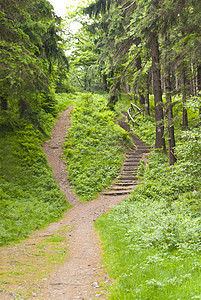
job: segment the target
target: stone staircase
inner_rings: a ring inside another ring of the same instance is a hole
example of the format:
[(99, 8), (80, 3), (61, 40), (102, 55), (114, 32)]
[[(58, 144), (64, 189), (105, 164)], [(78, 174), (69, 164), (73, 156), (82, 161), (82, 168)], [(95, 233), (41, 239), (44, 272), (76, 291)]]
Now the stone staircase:
[(146, 146), (144, 142), (137, 136), (135, 135), (131, 132), (129, 124), (127, 123), (125, 118), (122, 119), (118, 121), (118, 122), (121, 127), (125, 130), (129, 132), (129, 134), (133, 141), (134, 147), (135, 145), (135, 150), (131, 150), (127, 151), (125, 160), (122, 168), (119, 175), (112, 183), (103, 193), (105, 195), (111, 196), (114, 195), (123, 195), (130, 194), (138, 183), (138, 180), (136, 175), (140, 162), (140, 161), (146, 154), (150, 152), (150, 147)]

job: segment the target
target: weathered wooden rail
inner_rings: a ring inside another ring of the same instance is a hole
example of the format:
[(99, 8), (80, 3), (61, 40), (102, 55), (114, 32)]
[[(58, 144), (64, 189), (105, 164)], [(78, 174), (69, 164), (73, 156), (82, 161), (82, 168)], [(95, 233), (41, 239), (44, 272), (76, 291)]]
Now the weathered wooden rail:
[(140, 114), (143, 114), (144, 116), (144, 109), (141, 109), (136, 105), (132, 103), (131, 102), (131, 107), (128, 109), (127, 113), (128, 117), (128, 121), (130, 121), (134, 124), (132, 125), (136, 125), (139, 126), (135, 120), (135, 117)]

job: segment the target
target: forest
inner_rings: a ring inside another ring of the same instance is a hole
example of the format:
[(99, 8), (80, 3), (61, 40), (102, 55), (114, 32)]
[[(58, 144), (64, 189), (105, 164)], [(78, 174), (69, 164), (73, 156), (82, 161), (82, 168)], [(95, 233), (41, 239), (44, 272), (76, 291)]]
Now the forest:
[(104, 252), (104, 261), (109, 275), (116, 282), (108, 287), (108, 299), (201, 299), (201, 259), (201, 100), (201, 2), (197, 0), (94, 0), (74, 8), (68, 7), (64, 19), (56, 15), (52, 6), (48, 0), (6, 0), (0, 0), (0, 247), (24, 239), (32, 232), (60, 219), (65, 211), (70, 207), (54, 178), (52, 171), (41, 148), (42, 144), (51, 137), (51, 131), (60, 114), (73, 103), (74, 108), (71, 114), (71, 128), (68, 132), (63, 147), (69, 183), (82, 202), (93, 200), (118, 176), (125, 157), (126, 149), (133, 147), (128, 133), (118, 126), (117, 122), (128, 110), (132, 102), (145, 113), (135, 117), (136, 124), (130, 123), (132, 132), (140, 137), (151, 149), (150, 154), (141, 162), (136, 175), (140, 182), (130, 195), (109, 213), (100, 217), (94, 224), (101, 236)]

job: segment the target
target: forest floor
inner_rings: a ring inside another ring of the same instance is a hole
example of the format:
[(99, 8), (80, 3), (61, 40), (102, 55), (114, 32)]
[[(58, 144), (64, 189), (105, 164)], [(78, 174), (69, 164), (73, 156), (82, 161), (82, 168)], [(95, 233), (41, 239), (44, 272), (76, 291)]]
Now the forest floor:
[(93, 224), (99, 216), (106, 213), (125, 198), (128, 195), (120, 195), (113, 196), (100, 194), (98, 198), (92, 201), (85, 203), (81, 203), (71, 189), (67, 179), (65, 162), (62, 158), (62, 147), (67, 131), (70, 126), (70, 112), (73, 108), (72, 106), (62, 113), (53, 130), (51, 140), (44, 143), (43, 149), (52, 168), (56, 180), (60, 186), (61, 190), (65, 193), (67, 200), (72, 206), (63, 216), (62, 220), (51, 224), (44, 229), (33, 233), (30, 237), (13, 246), (4, 247), (1, 251), (0, 258), (2, 269), (9, 269), (7, 278), (5, 277), (0, 286), (0, 299), (41, 299), (45, 300), (102, 299), (106, 299), (107, 295), (105, 288), (107, 284), (111, 284), (111, 280), (108, 276), (102, 264), (102, 251), (98, 234), (95, 230)]

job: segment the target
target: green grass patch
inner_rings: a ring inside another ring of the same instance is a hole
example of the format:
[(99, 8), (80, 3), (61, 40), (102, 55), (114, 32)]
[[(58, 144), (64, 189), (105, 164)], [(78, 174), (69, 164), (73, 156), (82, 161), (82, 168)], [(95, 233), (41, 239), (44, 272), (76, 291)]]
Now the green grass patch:
[[(56, 220), (61, 217), (63, 213), (69, 206), (63, 194), (56, 183), (51, 169), (47, 162), (45, 155), (41, 149), (42, 142), (44, 141), (44, 136), (30, 124), (26, 124), (22, 121), (20, 127), (10, 130), (3, 129), (0, 134), (0, 225), (0, 246), (4, 245), (12, 241), (16, 241), (25, 237), (31, 232), (46, 225), (51, 222)], [(80, 99), (74, 94), (69, 94), (68, 97), (64, 94), (58, 94), (56, 97), (57, 105), (56, 111), (61, 112)], [(47, 120), (43, 127), (46, 128), (46, 132), (50, 133), (50, 129), (55, 122), (55, 118), (48, 114), (40, 120)]]
[(45, 155), (41, 149), (41, 140), (40, 133), (34, 131), (32, 125), (27, 125), (24, 130), (7, 133), (1, 133), (0, 138), (0, 143), (2, 147), (0, 149), (0, 161), (1, 165), (0, 178), (0, 246), (12, 241), (26, 237), (32, 231), (42, 227), (59, 218), (69, 205), (68, 205), (64, 196), (56, 183), (51, 170), (47, 162)]
[[(143, 178), (143, 182), (135, 188), (131, 196), (118, 206), (110, 213), (100, 218), (94, 225), (99, 229), (103, 242), (106, 263), (110, 276), (115, 279), (116, 283), (108, 287), (109, 291), (108, 299), (183, 299), (201, 299), (201, 261), (200, 257), (201, 249), (201, 182), (200, 178), (201, 170), (201, 130), (198, 128), (177, 133), (181, 138), (176, 151), (179, 160), (173, 168), (168, 165), (168, 159), (165, 155), (153, 153), (149, 158), (149, 162), (145, 168), (139, 170), (139, 175)], [(151, 132), (150, 128), (146, 130)]]
[(68, 93), (70, 94), (62, 93), (58, 93), (55, 95), (57, 102), (57, 111), (60, 113), (72, 105), (80, 101), (80, 95), (82, 95), (82, 93), (78, 93), (76, 92), (74, 93)]
[(81, 199), (85, 201), (93, 199), (104, 187), (108, 186), (113, 178), (118, 174), (124, 158), (124, 153), (126, 144), (131, 146), (131, 142), (128, 133), (114, 123), (115, 119), (115, 113), (111, 112), (107, 107), (107, 101), (104, 96), (97, 95), (85, 94), (81, 95), (80, 94), (81, 100), (75, 107), (72, 113), (71, 128), (68, 133), (64, 146), (64, 150), (67, 163), (67, 167), (69, 174), (69, 179), (72, 186)]
[[(17, 241), (27, 236), (32, 231), (43, 227), (49, 223), (56, 220), (61, 217), (63, 213), (69, 206), (63, 194), (56, 183), (51, 169), (47, 162), (45, 155), (41, 149), (41, 145), (45, 139), (41, 132), (32, 125), (25, 122), (25, 120), (18, 120), (18, 123), (12, 126), (3, 124), (1, 128), (0, 139), (0, 246), (7, 244), (13, 241)], [(55, 95), (54, 108), (54, 112), (60, 113), (71, 105), (80, 100), (79, 94), (59, 94)], [(41, 110), (37, 117), (40, 124), (44, 131), (49, 134), (53, 125), (56, 121), (56, 114), (51, 114)]]

